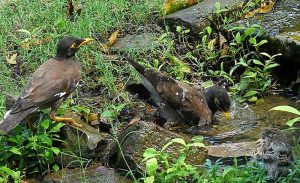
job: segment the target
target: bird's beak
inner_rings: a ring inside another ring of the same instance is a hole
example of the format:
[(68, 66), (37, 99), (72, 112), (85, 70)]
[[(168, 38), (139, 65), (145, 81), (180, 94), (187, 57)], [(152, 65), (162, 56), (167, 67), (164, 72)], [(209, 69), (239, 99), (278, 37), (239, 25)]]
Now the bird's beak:
[(223, 112), (223, 116), (226, 120), (230, 120), (231, 119), (231, 115), (229, 111), (225, 112)]
[(79, 47), (95, 40), (91, 38), (86, 38), (84, 39), (83, 40), (78, 47)]

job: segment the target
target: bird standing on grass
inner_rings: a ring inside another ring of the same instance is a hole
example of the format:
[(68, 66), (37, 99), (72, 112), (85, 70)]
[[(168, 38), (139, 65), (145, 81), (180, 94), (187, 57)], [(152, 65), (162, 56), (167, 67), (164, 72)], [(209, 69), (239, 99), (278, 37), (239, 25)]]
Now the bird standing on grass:
[(153, 69), (147, 69), (145, 68), (137, 62), (130, 58), (125, 59), (140, 73), (141, 77), (144, 87), (148, 90), (153, 101), (158, 107), (159, 112), (161, 116), (167, 120), (167, 122), (164, 126), (168, 128), (169, 127), (181, 122), (183, 122), (195, 124), (201, 127), (207, 125), (211, 125), (212, 117), (216, 111), (228, 112), (231, 104), (229, 96), (226, 90), (219, 86), (214, 86), (207, 89), (202, 92), (197, 88), (193, 86), (176, 80), (164, 74)]
[(76, 127), (83, 127), (78, 124), (71, 118), (55, 117), (55, 113), (57, 109), (62, 103), (75, 89), (81, 78), (81, 67), (79, 62), (75, 56), (76, 53), (82, 45), (84, 45), (93, 40), (92, 38), (81, 39), (73, 37), (67, 37), (61, 40), (60, 40), (57, 46), (57, 51), (56, 56), (48, 60), (40, 66), (33, 74), (27, 85), (15, 103), (11, 110), (6, 113), (3, 120), (0, 123), (0, 133), (8, 133), (13, 129), (26, 117), (38, 109), (43, 108), (51, 108), (50, 117), (54, 121), (67, 123)]

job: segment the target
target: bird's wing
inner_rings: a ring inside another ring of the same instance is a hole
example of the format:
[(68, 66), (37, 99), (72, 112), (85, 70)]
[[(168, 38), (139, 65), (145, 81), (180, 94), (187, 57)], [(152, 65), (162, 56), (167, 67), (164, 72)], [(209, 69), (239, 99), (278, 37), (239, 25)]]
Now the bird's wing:
[(201, 120), (209, 122), (211, 121), (211, 117), (212, 115), (210, 110), (202, 93), (196, 88), (187, 84), (175, 80), (165, 79), (161, 79), (158, 83), (156, 87), (158, 92), (161, 94), (162, 98), (166, 100), (176, 111), (192, 121), (199, 120)]
[(38, 77), (34, 77), (38, 75), (34, 75), (34, 76), (29, 82), (27, 86), (18, 99), (15, 104), (12, 110), (11, 109), (11, 113), (16, 113), (29, 108), (35, 107), (39, 107), (63, 97), (68, 96), (75, 88), (76, 87), (74, 83), (73, 83), (68, 80), (59, 78), (51, 80), (44, 80), (45, 76)]

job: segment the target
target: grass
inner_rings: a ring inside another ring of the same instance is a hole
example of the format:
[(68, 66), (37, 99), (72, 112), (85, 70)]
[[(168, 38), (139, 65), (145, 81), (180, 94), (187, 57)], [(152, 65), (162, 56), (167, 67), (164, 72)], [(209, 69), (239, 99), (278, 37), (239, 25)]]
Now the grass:
[[(151, 20), (151, 16), (154, 11), (158, 11), (162, 5), (163, 0), (155, 0), (151, 1), (145, 0), (136, 0), (132, 1), (124, 0), (96, 1), (92, 0), (78, 1), (74, 2), (75, 7), (81, 7), (82, 11), (80, 16), (76, 17), (74, 21), (70, 21), (66, 13), (67, 9), (67, 1), (53, 0), (9, 0), (0, 4), (0, 24), (1, 28), (0, 39), (0, 80), (1, 84), (0, 89), (1, 93), (0, 100), (0, 118), (5, 114), (5, 99), (7, 95), (17, 95), (25, 84), (33, 71), (42, 63), (54, 55), (57, 41), (61, 38), (68, 35), (80, 37), (95, 37), (100, 35), (106, 39), (113, 30), (120, 29), (124, 29), (132, 24), (139, 25), (145, 24)], [(116, 83), (125, 78), (115, 78), (121, 75), (126, 69), (111, 64), (104, 59), (100, 51), (99, 44), (95, 43), (80, 50), (78, 54), (83, 68), (83, 76), (82, 85), (91, 88), (96, 88), (100, 86), (106, 87), (112, 93), (116, 93)], [(6, 56), (14, 54), (18, 52), (18, 56), (23, 63), (23, 71), (19, 77), (12, 77), (14, 66), (7, 63)], [(39, 45), (31, 45), (30, 50), (20, 47), (21, 43), (26, 39), (32, 40), (36, 39), (41, 40), (46, 37), (48, 40)], [(28, 31), (19, 31), (21, 28)]]

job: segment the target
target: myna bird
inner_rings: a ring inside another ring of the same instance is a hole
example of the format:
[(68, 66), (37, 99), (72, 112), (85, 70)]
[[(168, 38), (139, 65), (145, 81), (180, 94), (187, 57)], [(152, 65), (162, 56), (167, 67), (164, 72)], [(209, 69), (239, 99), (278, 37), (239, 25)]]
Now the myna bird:
[(207, 125), (211, 124), (212, 117), (216, 111), (220, 111), (224, 112), (228, 112), (231, 104), (229, 96), (226, 90), (219, 86), (214, 86), (207, 89), (203, 92), (196, 87), (176, 80), (162, 73), (155, 70), (156, 69), (145, 68), (137, 62), (130, 58), (125, 59), (140, 73), (144, 87), (148, 90), (154, 103), (158, 106), (158, 109), (161, 116), (167, 120), (167, 123), (163, 126), (169, 127), (175, 123), (183, 122), (195, 124), (201, 127)]
[(70, 118), (65, 118), (54, 116), (57, 109), (62, 103), (75, 89), (81, 78), (81, 67), (79, 62), (75, 55), (81, 46), (93, 40), (92, 38), (81, 39), (73, 37), (67, 37), (61, 40), (60, 40), (57, 46), (57, 51), (55, 56), (42, 64), (33, 74), (27, 85), (15, 103), (11, 110), (6, 113), (3, 120), (0, 123), (0, 132), (7, 133), (13, 129), (26, 117), (38, 109), (43, 108), (51, 108), (50, 118), (55, 121), (67, 123), (79, 127), (83, 127)]

